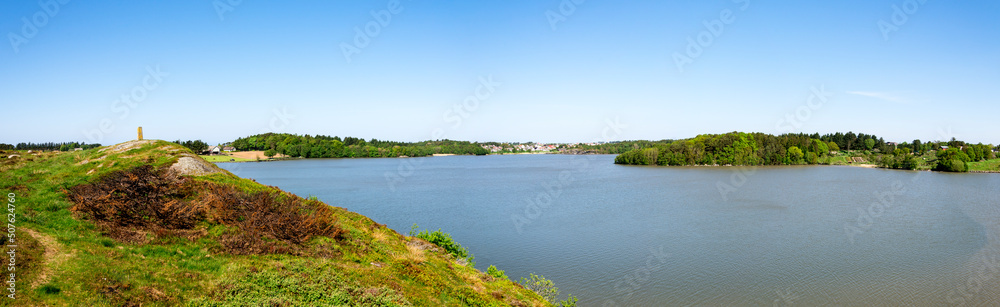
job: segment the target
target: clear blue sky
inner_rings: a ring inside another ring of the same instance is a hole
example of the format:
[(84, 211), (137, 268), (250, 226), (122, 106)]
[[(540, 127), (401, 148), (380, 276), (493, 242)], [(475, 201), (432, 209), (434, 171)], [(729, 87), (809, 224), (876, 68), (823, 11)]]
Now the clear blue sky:
[[(370, 12), (386, 10), (391, 1), (245, 1), (221, 10), (207, 1), (71, 1), (43, 7), (36, 1), (4, 1), (0, 14), (0, 31), (6, 39), (0, 46), (0, 143), (91, 140), (109, 145), (134, 138), (136, 126), (143, 126), (147, 139), (202, 139), (213, 144), (264, 131), (348, 136), (409, 141), (430, 140), (436, 128), (443, 138), (478, 141), (576, 142), (603, 139), (602, 131), (612, 139), (664, 139), (740, 130), (772, 133), (853, 131), (878, 134), (890, 141), (931, 140), (955, 137), (972, 142), (1000, 143), (1000, 17), (1000, 1), (750, 1), (749, 6), (731, 1), (584, 1), (571, 11), (567, 1), (402, 1), (384, 26), (348, 61), (341, 44), (355, 45), (356, 31), (377, 20)], [(679, 70), (674, 54), (688, 56), (689, 38), (695, 40), (712, 41)], [(490, 76), (497, 85), (491, 94), (483, 86), (479, 104), (454, 110)], [(807, 104), (813, 87), (832, 93), (825, 103)], [(730, 22), (707, 29), (727, 9)], [(802, 122), (778, 122), (798, 110)], [(608, 120), (621, 123), (620, 131), (606, 129)], [(896, 28), (884, 36), (878, 21)], [(121, 95), (140, 97), (130, 105), (120, 100)]]

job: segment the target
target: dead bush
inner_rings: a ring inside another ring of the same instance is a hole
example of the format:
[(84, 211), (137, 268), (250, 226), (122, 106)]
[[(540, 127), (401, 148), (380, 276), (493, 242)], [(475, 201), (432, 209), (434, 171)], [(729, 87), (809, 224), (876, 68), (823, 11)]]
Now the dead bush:
[(222, 243), (233, 251), (284, 250), (282, 246), (267, 242), (269, 238), (299, 245), (315, 236), (337, 236), (340, 232), (330, 208), (325, 204), (275, 192), (246, 193), (230, 187), (211, 185), (206, 188), (205, 206), (215, 222), (238, 227), (240, 231), (240, 236), (224, 238)]
[(160, 170), (155, 170), (150, 164), (131, 169), (107, 174), (92, 184), (81, 184), (70, 189), (69, 198), (75, 204), (71, 210), (81, 213), (94, 220), (120, 227), (134, 226), (144, 228), (190, 229), (199, 221), (204, 219), (204, 210), (184, 200), (193, 193), (188, 179), (178, 177)]
[(199, 223), (206, 222), (233, 226), (232, 230), (220, 236), (219, 241), (232, 254), (247, 254), (290, 253), (303, 243), (316, 236), (336, 237), (343, 232), (337, 225), (333, 211), (322, 202), (306, 200), (287, 193), (275, 192), (248, 193), (229, 186), (195, 181), (189, 178), (176, 176), (172, 172), (147, 165), (111, 173), (100, 178), (94, 183), (78, 185), (68, 191), (69, 198), (75, 205), (70, 209), (102, 226), (106, 234), (120, 241), (138, 244), (147, 243), (146, 234), (152, 234), (157, 237), (178, 236), (193, 240), (208, 234), (203, 228), (194, 229)]

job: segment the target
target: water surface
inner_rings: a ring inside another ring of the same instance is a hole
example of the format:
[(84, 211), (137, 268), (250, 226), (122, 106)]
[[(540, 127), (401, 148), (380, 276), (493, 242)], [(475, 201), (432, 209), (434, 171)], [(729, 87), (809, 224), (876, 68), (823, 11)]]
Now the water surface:
[(315, 159), (257, 163), (223, 163), (218, 165), (239, 175), (304, 196), (315, 195), (324, 201), (367, 216), (405, 234), (415, 222), (424, 228), (443, 229), (474, 253), (480, 270), (494, 263), (515, 280), (535, 271), (555, 281), (563, 293), (578, 295), (581, 306), (746, 305), (858, 305), (947, 305), (994, 306), (1000, 304), (1000, 196), (1000, 174), (950, 174), (824, 166), (740, 168), (724, 167), (650, 167), (613, 165), (613, 156), (507, 155), (379, 159)]

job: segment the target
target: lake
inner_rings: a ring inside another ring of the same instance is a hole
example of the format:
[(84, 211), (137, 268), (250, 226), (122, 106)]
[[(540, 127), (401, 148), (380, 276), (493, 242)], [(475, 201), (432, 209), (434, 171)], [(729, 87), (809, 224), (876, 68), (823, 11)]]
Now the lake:
[(948, 305), (993, 306), (1000, 304), (1000, 174), (953, 174), (832, 166), (738, 167), (651, 167), (614, 165), (612, 155), (493, 155), (386, 159), (310, 159), (257, 163), (222, 163), (218, 165), (238, 175), (303, 196), (316, 196), (324, 202), (363, 214), (405, 235), (415, 222), (423, 229), (443, 229), (474, 254), (480, 271), (493, 263), (515, 281), (533, 272), (553, 280), (563, 294), (574, 293), (582, 306), (741, 305), (776, 306)]

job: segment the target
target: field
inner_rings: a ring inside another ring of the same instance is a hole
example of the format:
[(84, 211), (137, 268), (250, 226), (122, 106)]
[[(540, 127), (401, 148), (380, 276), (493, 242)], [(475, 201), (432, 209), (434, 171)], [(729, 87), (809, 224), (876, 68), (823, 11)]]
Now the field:
[(847, 163), (847, 159), (848, 157), (844, 155), (837, 155), (835, 156), (827, 156), (819, 158), (818, 162), (822, 164), (839, 165), (846, 165)]
[[(238, 152), (226, 152), (219, 155), (198, 155), (203, 159), (209, 162), (246, 162), (262, 160), (266, 160), (269, 159), (265, 156), (263, 151), (242, 151)], [(288, 157), (282, 154), (278, 154), (273, 158), (286, 158)]]
[(248, 159), (240, 157), (231, 156), (225, 155), (199, 155), (199, 157), (209, 162), (243, 162), (256, 161), (256, 159)]
[(987, 171), (1000, 172), (1000, 158), (996, 158), (998, 159), (994, 159), (978, 162), (971, 162), (967, 163), (970, 171)]

